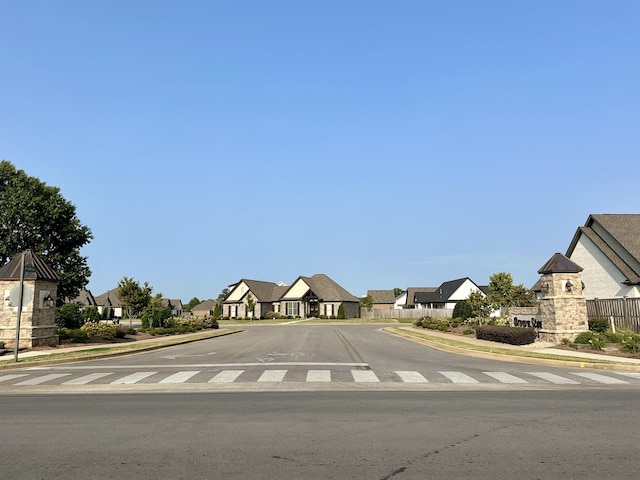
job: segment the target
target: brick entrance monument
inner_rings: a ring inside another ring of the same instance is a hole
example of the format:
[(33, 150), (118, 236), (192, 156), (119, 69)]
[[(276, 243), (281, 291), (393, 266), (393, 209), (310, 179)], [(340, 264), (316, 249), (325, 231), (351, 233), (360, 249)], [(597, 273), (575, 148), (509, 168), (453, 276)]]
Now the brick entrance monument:
[[(0, 341), (4, 342), (5, 347), (15, 347), (18, 312), (20, 315), (19, 348), (30, 348), (41, 345), (58, 345), (57, 327), (55, 323), (55, 313), (57, 293), (57, 286), (61, 279), (59, 275), (31, 250), (27, 250), (17, 255), (7, 264), (0, 268), (0, 294), (2, 294), (2, 304), (0, 308)], [(20, 281), (22, 272), (22, 310), (19, 310), (21, 282)]]

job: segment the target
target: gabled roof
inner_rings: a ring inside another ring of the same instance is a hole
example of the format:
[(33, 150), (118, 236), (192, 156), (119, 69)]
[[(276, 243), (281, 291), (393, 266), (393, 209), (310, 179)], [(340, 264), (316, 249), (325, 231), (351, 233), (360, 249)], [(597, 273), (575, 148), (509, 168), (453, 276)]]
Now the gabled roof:
[(119, 297), (120, 287), (108, 291), (94, 298), (98, 306), (102, 306), (106, 304), (108, 299), (112, 307), (122, 307), (120, 296)]
[(72, 300), (67, 303), (78, 303), (82, 305), (91, 306), (97, 306), (96, 301), (91, 292), (86, 289), (80, 291), (78, 296)]
[(589, 216), (585, 225), (577, 230), (567, 251), (566, 256), (571, 257), (582, 235), (590, 239), (608, 260), (612, 262), (625, 277), (627, 284), (640, 284), (640, 214), (595, 214)]
[(467, 281), (473, 282), (469, 277), (463, 278), (445, 282), (432, 292), (417, 292), (414, 296), (415, 303), (425, 304), (430, 303), (446, 303), (452, 295)]
[(394, 290), (368, 290), (367, 295), (371, 297), (373, 304), (394, 304), (395, 300)]
[(206, 300), (191, 308), (191, 312), (198, 311), (204, 311), (208, 312), (213, 310), (215, 308), (216, 302), (215, 300), (209, 299), (210, 300)]
[(9, 263), (0, 268), (0, 279), (5, 280), (20, 280), (22, 265), (22, 256), (24, 253), (24, 266), (25, 266), (23, 278), (26, 280), (46, 280), (58, 282), (62, 280), (62, 277), (50, 267), (37, 255), (29, 248), (23, 252), (14, 256)]
[(407, 294), (405, 305), (409, 306), (415, 304), (415, 293), (431, 293), (436, 291), (437, 287), (408, 287), (406, 292), (406, 296)]
[(359, 299), (350, 293), (326, 275), (324, 274), (316, 274), (311, 277), (300, 276), (286, 291), (281, 297), (285, 297), (289, 290), (294, 288), (299, 280), (302, 280), (317, 297), (321, 301), (328, 302), (332, 301), (337, 302), (355, 302), (359, 304)]
[[(282, 296), (287, 290), (289, 287), (277, 284), (278, 283), (246, 279), (242, 279), (235, 284), (234, 284), (228, 296), (231, 296), (231, 293), (243, 283), (248, 287), (247, 293), (251, 292), (257, 302), (270, 302), (279, 301)], [(238, 303), (235, 301), (226, 301), (223, 303)]]
[(175, 310), (178, 306), (182, 306), (182, 304), (181, 300), (177, 299), (162, 298), (161, 301), (161, 305), (164, 307), (169, 307)]

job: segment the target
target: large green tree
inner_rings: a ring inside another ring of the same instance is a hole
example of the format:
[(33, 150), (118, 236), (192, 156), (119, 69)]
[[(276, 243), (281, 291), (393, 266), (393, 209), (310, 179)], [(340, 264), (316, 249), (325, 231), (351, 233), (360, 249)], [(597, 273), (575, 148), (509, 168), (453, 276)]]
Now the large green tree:
[(19, 170), (10, 162), (3, 160), (0, 164), (0, 265), (4, 265), (17, 254), (27, 249), (31, 249), (37, 254), (51, 267), (59, 273), (62, 279), (58, 287), (58, 305), (62, 304), (65, 298), (75, 298), (87, 284), (91, 273), (87, 263), (87, 258), (80, 254), (80, 248), (89, 243), (93, 237), (89, 228), (81, 223), (77, 217), (75, 206), (61, 195), (60, 188), (49, 186), (37, 178), (28, 176), (23, 170)]
[(503, 272), (494, 274), (490, 278), (489, 287), (489, 293), (487, 297), (488, 303), (496, 310), (500, 309), (503, 315), (508, 315), (509, 307), (523, 307), (535, 305), (535, 293), (521, 285), (513, 285), (513, 280), (511, 274)]

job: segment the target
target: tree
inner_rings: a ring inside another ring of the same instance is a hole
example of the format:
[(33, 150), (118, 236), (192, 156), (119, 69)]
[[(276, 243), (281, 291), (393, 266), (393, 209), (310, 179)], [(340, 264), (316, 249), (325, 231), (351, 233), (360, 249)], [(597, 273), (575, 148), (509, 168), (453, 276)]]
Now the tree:
[(201, 302), (197, 297), (193, 297), (184, 307), (184, 310), (187, 311), (191, 311), (191, 309), (201, 303)]
[(57, 289), (57, 303), (62, 306), (65, 298), (75, 298), (88, 282), (91, 272), (87, 264), (87, 258), (80, 255), (80, 248), (89, 243), (93, 237), (89, 228), (81, 224), (76, 215), (76, 208), (72, 203), (64, 199), (57, 187), (49, 186), (37, 178), (28, 176), (23, 170), (18, 170), (9, 162), (4, 160), (0, 162), (0, 265), (4, 265), (17, 254), (30, 248), (63, 278)]
[(509, 308), (513, 306), (531, 306), (535, 305), (535, 293), (530, 290), (525, 288), (522, 284), (514, 286), (511, 274), (503, 272), (494, 274), (490, 277), (488, 301), (495, 311), (500, 309), (502, 315), (508, 315)]
[(250, 292), (247, 296), (247, 302), (246, 306), (247, 310), (247, 316), (249, 316), (253, 317), (254, 313), (254, 310), (256, 303), (251, 294)]
[(487, 318), (491, 313), (492, 309), (486, 297), (482, 292), (477, 290), (470, 293), (466, 301), (467, 304), (470, 309), (470, 313), (469, 318), (477, 317), (482, 318)]
[(366, 296), (361, 298), (360, 301), (360, 307), (365, 308), (369, 311), (371, 311), (373, 307), (373, 299), (370, 294)]
[(118, 284), (119, 295), (123, 310), (125, 311), (130, 321), (130, 327), (131, 325), (131, 319), (137, 318), (150, 303), (153, 289), (145, 282), (143, 287), (140, 286), (138, 282), (133, 279), (125, 276)]
[(459, 318), (465, 320), (473, 316), (473, 310), (468, 300), (461, 300), (456, 303), (454, 308), (452, 318)]
[(228, 288), (224, 288), (219, 295), (218, 294), (217, 301), (218, 303), (222, 303), (228, 296), (230, 292)]
[(396, 298), (402, 294), (406, 291), (400, 288), (396, 287), (393, 291), (394, 291), (394, 295)]
[(82, 316), (83, 322), (99, 322), (100, 318), (100, 314), (97, 307), (95, 306), (91, 306), (82, 310)]
[(220, 303), (216, 302), (214, 306), (213, 312), (212, 315), (214, 319), (219, 320), (221, 317), (221, 310)]
[(141, 315), (143, 328), (153, 327), (154, 328), (160, 328), (164, 327), (165, 321), (171, 317), (171, 308), (167, 306), (166, 307), (162, 305), (162, 294), (157, 294), (155, 297), (151, 298)]
[(337, 318), (340, 319), (346, 319), (345, 308), (343, 303), (340, 303), (338, 310)]

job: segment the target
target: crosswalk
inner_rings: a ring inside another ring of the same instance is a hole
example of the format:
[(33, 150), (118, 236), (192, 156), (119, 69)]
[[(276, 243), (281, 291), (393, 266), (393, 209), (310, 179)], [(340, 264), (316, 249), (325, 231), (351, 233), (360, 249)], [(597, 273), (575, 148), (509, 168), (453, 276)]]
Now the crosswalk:
[(351, 382), (362, 384), (393, 383), (422, 384), (439, 383), (476, 385), (486, 383), (516, 385), (537, 384), (560, 385), (640, 385), (640, 373), (628, 372), (614, 372), (598, 373), (586, 371), (557, 373), (546, 371), (532, 371), (512, 373), (495, 371), (475, 372), (450, 371), (424, 372), (402, 370), (377, 372), (367, 368), (359, 368), (336, 371), (329, 369), (305, 369), (293, 371), (288, 369), (264, 369), (259, 371), (234, 368), (229, 368), (214, 370), (194, 370), (162, 371), (162, 369), (126, 372), (106, 371), (85, 373), (81, 370), (70, 370), (53, 373), (36, 369), (12, 373), (0, 374), (0, 393), (4, 386), (20, 387), (50, 385), (80, 386), (85, 385), (183, 384), (190, 383), (226, 384), (235, 383), (275, 383), (298, 382), (314, 383)]

